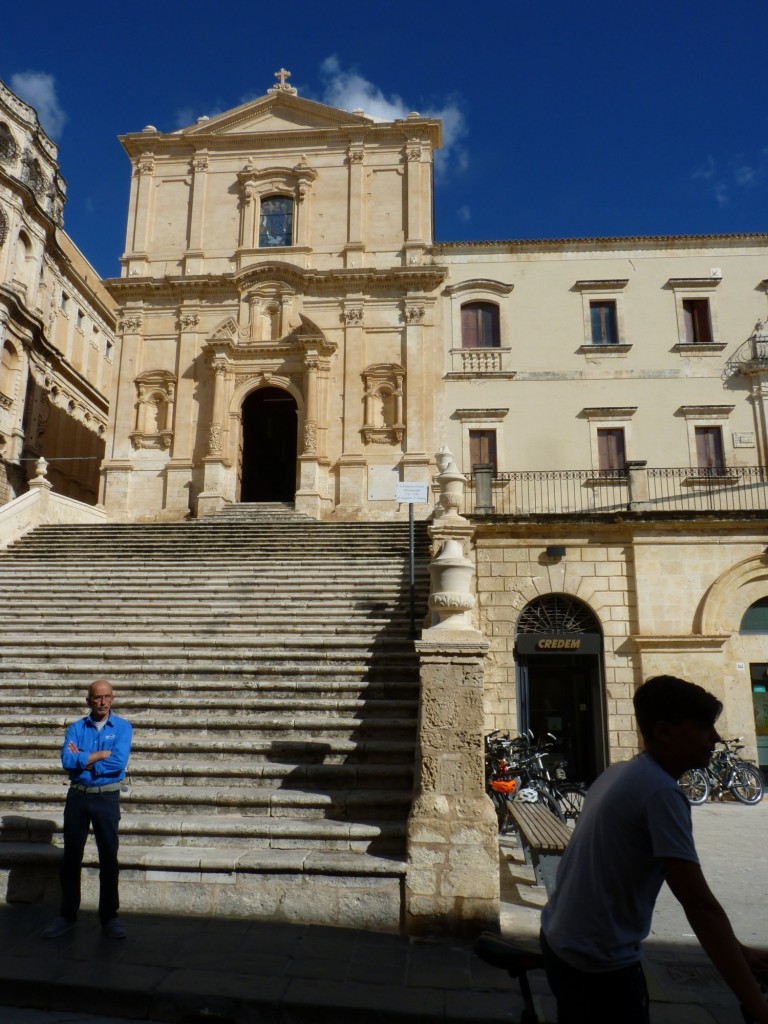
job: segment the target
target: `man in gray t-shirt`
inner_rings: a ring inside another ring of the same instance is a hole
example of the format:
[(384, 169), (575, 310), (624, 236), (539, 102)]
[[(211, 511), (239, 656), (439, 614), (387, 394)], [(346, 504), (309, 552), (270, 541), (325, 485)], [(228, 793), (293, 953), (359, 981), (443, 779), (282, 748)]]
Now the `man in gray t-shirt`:
[(695, 933), (727, 983), (759, 1024), (768, 1024), (768, 1007), (750, 970), (750, 965), (768, 968), (768, 955), (738, 944), (724, 910), (712, 894), (700, 868), (692, 834), (690, 808), (676, 781), (686, 769), (705, 767), (719, 738), (714, 725), (723, 705), (703, 688), (673, 677), (663, 676), (648, 680), (635, 694), (635, 711), (646, 749), (630, 761), (611, 766), (591, 787), (573, 837), (559, 866), (556, 891), (542, 913), (542, 945), (548, 978), (558, 1004), (558, 1024), (648, 1024), (648, 998), (641, 963), (641, 941), (649, 934), (655, 901), (665, 879), (682, 906)]

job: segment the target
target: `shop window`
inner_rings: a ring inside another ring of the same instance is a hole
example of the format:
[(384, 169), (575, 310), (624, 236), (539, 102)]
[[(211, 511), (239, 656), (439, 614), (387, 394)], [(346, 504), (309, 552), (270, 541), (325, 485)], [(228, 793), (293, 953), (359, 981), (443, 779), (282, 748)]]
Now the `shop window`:
[(259, 247), (284, 247), (293, 245), (293, 223), (294, 201), (288, 196), (267, 196), (261, 200), (259, 220)]
[(625, 433), (623, 428), (597, 428), (598, 465), (601, 475), (611, 475), (626, 472), (626, 456)]
[(764, 597), (756, 601), (747, 609), (742, 618), (739, 631), (741, 634), (748, 633), (768, 634), (768, 597)]
[(601, 345), (608, 344), (617, 344), (619, 340), (616, 301), (590, 301), (590, 315), (591, 337), (592, 343)]
[(493, 303), (475, 302), (462, 304), (461, 311), (462, 348), (500, 348), (499, 307)]
[(713, 339), (709, 300), (704, 298), (684, 299), (682, 303), (685, 333), (685, 343), (690, 344), (707, 344), (712, 343)]
[(496, 430), (469, 430), (470, 465), (473, 469), (477, 465), (493, 465), (493, 476), (497, 477), (497, 457)]

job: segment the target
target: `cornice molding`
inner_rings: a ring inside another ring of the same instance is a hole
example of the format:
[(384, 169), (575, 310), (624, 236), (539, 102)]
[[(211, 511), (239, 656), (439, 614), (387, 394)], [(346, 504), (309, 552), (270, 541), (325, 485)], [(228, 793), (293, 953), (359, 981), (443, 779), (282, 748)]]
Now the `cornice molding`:
[(143, 277), (119, 278), (105, 280), (104, 285), (116, 301), (122, 304), (126, 301), (188, 295), (216, 295), (234, 297), (258, 283), (272, 281), (285, 283), (306, 294), (359, 293), (368, 290), (376, 292), (388, 291), (429, 293), (439, 288), (449, 272), (443, 267), (348, 268), (326, 271), (306, 269), (282, 262), (268, 262), (226, 274), (155, 278)]

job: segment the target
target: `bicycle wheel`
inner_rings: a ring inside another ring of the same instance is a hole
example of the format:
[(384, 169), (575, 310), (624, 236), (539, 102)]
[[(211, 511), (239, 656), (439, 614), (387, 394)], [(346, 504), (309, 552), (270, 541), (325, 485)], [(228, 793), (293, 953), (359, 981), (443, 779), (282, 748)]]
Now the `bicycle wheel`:
[(710, 793), (710, 786), (708, 778), (705, 772), (699, 769), (692, 769), (683, 773), (678, 782), (681, 789), (691, 804), (696, 805), (704, 803), (707, 799)]
[(736, 799), (743, 803), (752, 805), (761, 802), (763, 795), (763, 784), (761, 774), (751, 766), (743, 764), (737, 766), (734, 771), (733, 779), (730, 786), (730, 791)]
[(557, 787), (558, 801), (563, 816), (566, 822), (575, 822), (579, 817), (586, 794), (586, 788), (583, 784), (577, 783), (566, 783)]
[(557, 801), (548, 789), (537, 786), (538, 802), (547, 807), (561, 822), (565, 822), (565, 817)]

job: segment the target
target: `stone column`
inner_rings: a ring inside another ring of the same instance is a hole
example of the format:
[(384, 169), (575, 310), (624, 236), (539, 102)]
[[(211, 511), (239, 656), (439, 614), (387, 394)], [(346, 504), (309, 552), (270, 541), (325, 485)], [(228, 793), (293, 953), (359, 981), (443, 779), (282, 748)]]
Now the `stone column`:
[(648, 483), (647, 460), (631, 460), (626, 462), (628, 477), (629, 503), (630, 509), (636, 508), (639, 504), (649, 502), (649, 488)]
[[(485, 792), (483, 749), (483, 660), (490, 646), (481, 633), (470, 625), (469, 615), (475, 602), (470, 590), (473, 565), (462, 553), (473, 526), (457, 513), (452, 493), (432, 539), (442, 541), (439, 553), (431, 565), (432, 587), (429, 607), (438, 612), (436, 625), (424, 631), (416, 646), (421, 661), (416, 793), (408, 821), (408, 871), (406, 881), (406, 930), (411, 934), (473, 935), (486, 928), (497, 928), (499, 913), (499, 876), (498, 825), (492, 804)], [(440, 483), (444, 490), (453, 463), (452, 457)]]
[(348, 238), (344, 248), (345, 266), (350, 267), (360, 266), (362, 254), (365, 249), (363, 238), (364, 166), (364, 146), (362, 142), (355, 142), (350, 145), (347, 155), (348, 161), (348, 201), (349, 205), (348, 228)]

